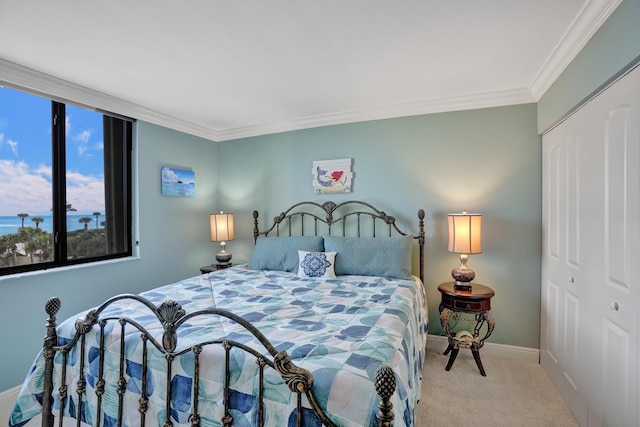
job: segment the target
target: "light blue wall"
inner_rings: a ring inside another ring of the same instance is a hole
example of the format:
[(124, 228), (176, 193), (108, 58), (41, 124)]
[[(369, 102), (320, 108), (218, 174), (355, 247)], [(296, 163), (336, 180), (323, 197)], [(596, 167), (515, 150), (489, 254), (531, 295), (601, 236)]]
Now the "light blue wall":
[(619, 72), (631, 64), (637, 63), (640, 59), (640, 0), (624, 0), (596, 33), (589, 42), (538, 102), (538, 129), (541, 134), (583, 101), (587, 97)]
[[(536, 104), (523, 105), (384, 120), (311, 129), (220, 143), (220, 205), (236, 213), (236, 240), (228, 245), (236, 261), (248, 261), (252, 250), (251, 213), (256, 208), (261, 217), (270, 220), (292, 204), (303, 200), (326, 201), (365, 200), (396, 216), (401, 228), (417, 231), (417, 210), (423, 208), (426, 212), (426, 272), (425, 283), (429, 300), (430, 332), (440, 333), (437, 309), (440, 299), (437, 287), (439, 283), (451, 280), (450, 270), (459, 264), (458, 256), (446, 252), (446, 214), (465, 210), (483, 213), (483, 253), (470, 258), (469, 264), (476, 272), (478, 282), (493, 287), (496, 293), (492, 311), (498, 324), (490, 342), (537, 348), (539, 343), (541, 223), (541, 141), (536, 130)], [(314, 195), (312, 191), (312, 161), (339, 158), (353, 158), (353, 194)]]
[[(138, 206), (140, 214), (139, 228), (140, 259), (62, 270), (0, 280), (1, 295), (0, 306), (0, 391), (8, 389), (22, 382), (34, 357), (41, 347), (46, 317), (43, 306), (49, 297), (58, 296), (63, 303), (57, 319), (62, 320), (117, 294), (128, 292), (136, 293), (198, 274), (200, 266), (211, 263), (218, 248), (209, 238), (208, 214), (216, 210), (214, 200), (218, 181), (217, 166), (217, 145), (210, 141), (140, 122), (136, 124), (138, 151), (137, 178), (139, 185)], [(160, 193), (160, 168), (164, 165), (194, 168), (196, 179), (196, 196), (192, 198), (163, 197)]]
[[(16, 348), (0, 347), (0, 391), (21, 383), (44, 335), (44, 302), (54, 294), (64, 302), (58, 318), (62, 320), (117, 293), (138, 292), (198, 274), (198, 267), (210, 263), (218, 247), (208, 239), (208, 213), (220, 210), (236, 212), (236, 239), (227, 245), (237, 263), (249, 260), (253, 245), (251, 212), (257, 208), (263, 218), (272, 218), (293, 203), (305, 199), (317, 201), (363, 199), (397, 215), (401, 227), (416, 230), (418, 208), (427, 212), (426, 286), (429, 300), (431, 331), (438, 334), (437, 307), (439, 300), (437, 284), (450, 280), (450, 269), (458, 264), (457, 256), (446, 252), (446, 214), (466, 209), (484, 214), (484, 253), (471, 257), (470, 266), (476, 270), (478, 282), (492, 286), (496, 292), (492, 310), (498, 324), (491, 342), (538, 348), (540, 296), (541, 150), (536, 128), (536, 104), (394, 119), (320, 128), (217, 143), (144, 123), (137, 123), (137, 165), (140, 259), (1, 280), (3, 297), (0, 301), (1, 343), (18, 343)], [(312, 195), (311, 161), (346, 157), (353, 158), (354, 192), (331, 197)], [(196, 198), (166, 198), (160, 194), (160, 168), (164, 165), (194, 169), (196, 177)]]

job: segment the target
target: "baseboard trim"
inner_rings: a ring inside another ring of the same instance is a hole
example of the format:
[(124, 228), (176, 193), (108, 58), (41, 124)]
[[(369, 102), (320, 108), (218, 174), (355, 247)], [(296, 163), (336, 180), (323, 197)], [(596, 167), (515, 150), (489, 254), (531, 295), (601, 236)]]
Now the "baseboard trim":
[[(540, 359), (540, 353), (539, 349), (486, 342), (481, 351), (481, 357), (490, 357), (528, 362), (538, 364)], [(427, 347), (431, 348), (440, 353), (444, 352), (448, 343), (446, 336), (434, 335), (429, 334), (427, 338)], [(458, 357), (462, 356), (467, 357), (472, 357), (471, 351), (460, 351)]]
[(0, 421), (1, 425), (7, 425), (9, 416), (14, 406), (16, 400), (21, 389), (21, 384), (10, 389), (5, 390), (0, 392)]
[(17, 395), (21, 388), (21, 384), (16, 386), (10, 389), (0, 392), (0, 401), (1, 401), (11, 396)]

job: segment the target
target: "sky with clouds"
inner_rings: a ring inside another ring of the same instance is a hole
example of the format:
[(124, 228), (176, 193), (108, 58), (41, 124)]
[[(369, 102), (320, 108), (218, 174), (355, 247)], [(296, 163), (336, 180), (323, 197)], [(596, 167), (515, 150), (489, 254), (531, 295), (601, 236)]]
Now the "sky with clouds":
[[(51, 101), (46, 99), (5, 88), (0, 88), (0, 216), (13, 216), (19, 213), (27, 213), (32, 216), (49, 214), (52, 204), (52, 159), (50, 118), (51, 114)], [(80, 213), (104, 212), (103, 151), (102, 114), (67, 105), (65, 122), (67, 139), (67, 201)]]

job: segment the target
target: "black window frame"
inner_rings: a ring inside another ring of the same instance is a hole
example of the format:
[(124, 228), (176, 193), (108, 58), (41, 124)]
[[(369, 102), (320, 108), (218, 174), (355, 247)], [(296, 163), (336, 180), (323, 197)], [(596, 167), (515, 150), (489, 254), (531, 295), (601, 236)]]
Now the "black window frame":
[(51, 100), (52, 188), (52, 230), (54, 253), (53, 260), (30, 264), (4, 267), (0, 268), (0, 277), (27, 272), (45, 270), (81, 264), (85, 264), (120, 258), (131, 257), (133, 253), (132, 216), (132, 186), (133, 119), (104, 111), (92, 109), (103, 116), (104, 152), (105, 212), (106, 220), (108, 225), (106, 235), (108, 251), (107, 255), (81, 257), (74, 259), (68, 257), (67, 235), (66, 160), (66, 136), (65, 121), (66, 105), (76, 105), (83, 109), (88, 107), (69, 102), (65, 103), (45, 98)]

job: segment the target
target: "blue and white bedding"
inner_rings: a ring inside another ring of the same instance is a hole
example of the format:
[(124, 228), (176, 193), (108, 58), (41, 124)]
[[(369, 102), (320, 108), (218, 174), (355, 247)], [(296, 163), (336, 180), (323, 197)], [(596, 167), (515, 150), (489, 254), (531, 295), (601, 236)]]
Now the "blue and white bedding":
[[(392, 399), (395, 414), (395, 426), (412, 426), (415, 406), (419, 398), (427, 332), (427, 303), (422, 283), (415, 277), (409, 280), (350, 275), (333, 278), (300, 278), (293, 272), (252, 270), (239, 266), (192, 278), (143, 293), (145, 297), (157, 305), (168, 299), (177, 301), (187, 313), (211, 307), (226, 309), (253, 323), (279, 351), (286, 350), (295, 364), (312, 372), (315, 377), (313, 392), (334, 422), (342, 426), (367, 426), (375, 424), (375, 412), (378, 399), (373, 384), (376, 369), (383, 363), (390, 365), (396, 374), (397, 390)], [(206, 395), (209, 404), (199, 406), (203, 426), (219, 426), (223, 413), (223, 369), (220, 362), (223, 352), (219, 346), (209, 346), (201, 356), (200, 369), (201, 397)], [(230, 400), (235, 426), (250, 425), (255, 414), (255, 379), (258, 367), (251, 357), (234, 356), (231, 361), (237, 368), (232, 375)], [(240, 327), (224, 319), (206, 317), (189, 322), (179, 329), (178, 350), (224, 334), (237, 341), (247, 341), (260, 348)], [(8, 425), (19, 426), (40, 413), (44, 359), (40, 353), (26, 378)], [(295, 397), (275, 372), (270, 373), (265, 383), (266, 425), (280, 427), (290, 425), (290, 418), (296, 409)], [(179, 386), (171, 396), (172, 422), (188, 425), (191, 412), (192, 356), (188, 352), (184, 362), (173, 363), (173, 384)], [(161, 425), (165, 409), (164, 363), (151, 363), (148, 378), (149, 408), (146, 425)], [(135, 392), (140, 383), (138, 345), (127, 345), (127, 391), (125, 422), (127, 426), (139, 425), (138, 401)], [(146, 313), (138, 321), (158, 338), (163, 330), (139, 303), (121, 302), (109, 312), (134, 317), (138, 311)], [(115, 389), (106, 391), (103, 404), (105, 425), (111, 425), (117, 414)], [(58, 327), (60, 344), (74, 335), (75, 317), (64, 322)], [(76, 399), (74, 372), (67, 372), (70, 399)], [(86, 406), (82, 420), (90, 424), (96, 415)], [(105, 370), (112, 375), (117, 375), (117, 360)], [(91, 378), (87, 385), (87, 399), (94, 399)], [(118, 337), (107, 337), (107, 344), (116, 346)], [(139, 343), (139, 334), (132, 331), (129, 338)], [(86, 358), (95, 358), (95, 351), (88, 351)], [(76, 354), (68, 364), (78, 365)], [(60, 361), (57, 357), (56, 366), (58, 376)], [(77, 401), (66, 407), (74, 410)]]

